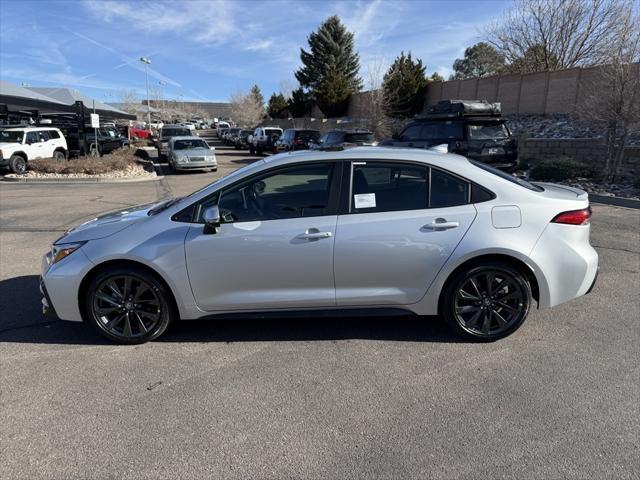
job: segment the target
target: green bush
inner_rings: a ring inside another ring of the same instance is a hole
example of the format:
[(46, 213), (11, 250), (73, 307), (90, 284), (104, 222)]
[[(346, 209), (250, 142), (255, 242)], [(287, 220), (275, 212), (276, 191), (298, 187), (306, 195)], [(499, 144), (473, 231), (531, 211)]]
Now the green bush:
[(544, 160), (533, 167), (530, 172), (530, 176), (533, 180), (544, 181), (551, 181), (553, 182), (566, 180), (572, 178), (581, 177), (592, 178), (596, 173), (592, 167), (586, 164), (574, 160), (561, 158), (552, 160)]

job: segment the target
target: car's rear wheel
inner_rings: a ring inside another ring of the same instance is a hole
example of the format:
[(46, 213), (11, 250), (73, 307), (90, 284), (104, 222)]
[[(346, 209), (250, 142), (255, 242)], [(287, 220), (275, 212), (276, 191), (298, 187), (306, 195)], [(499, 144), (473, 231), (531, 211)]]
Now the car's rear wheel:
[(18, 174), (22, 174), (26, 172), (27, 168), (27, 160), (20, 155), (11, 155), (9, 162), (9, 166), (12, 172)]
[(85, 306), (86, 320), (100, 333), (111, 340), (124, 344), (135, 344), (142, 343), (155, 339), (167, 329), (175, 314), (167, 287), (153, 275), (141, 269), (131, 268), (113, 268), (100, 273), (89, 284), (85, 298)]
[(528, 315), (532, 301), (531, 287), (526, 277), (518, 270), (507, 264), (496, 262), (489, 265), (474, 266), (456, 273), (446, 287), (442, 300), (441, 309), (448, 324), (455, 332), (467, 338), (483, 341), (492, 341), (508, 336), (520, 327)]
[(58, 161), (62, 161), (66, 160), (66, 156), (63, 151), (57, 150), (59, 151), (55, 151), (53, 155), (53, 158)]

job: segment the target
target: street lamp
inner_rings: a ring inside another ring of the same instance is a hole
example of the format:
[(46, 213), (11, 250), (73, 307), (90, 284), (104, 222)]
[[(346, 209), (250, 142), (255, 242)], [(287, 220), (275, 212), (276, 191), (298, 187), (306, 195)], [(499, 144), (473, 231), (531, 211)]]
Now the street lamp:
[(165, 105), (165, 100), (163, 90), (163, 88), (166, 84), (167, 83), (161, 80), (157, 83), (160, 85), (160, 92), (162, 104), (162, 115), (164, 118), (166, 108)]
[(147, 99), (148, 121), (148, 128), (151, 128), (150, 105), (149, 95), (148, 74), (148, 65), (151, 64), (151, 60), (145, 57), (140, 57), (140, 61), (145, 64), (145, 73), (146, 87)]

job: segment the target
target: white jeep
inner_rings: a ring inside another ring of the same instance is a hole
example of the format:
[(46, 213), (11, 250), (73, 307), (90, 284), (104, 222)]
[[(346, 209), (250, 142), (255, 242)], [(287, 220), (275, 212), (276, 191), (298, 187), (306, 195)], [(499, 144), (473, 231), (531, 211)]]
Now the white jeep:
[(58, 160), (67, 160), (68, 150), (66, 139), (59, 129), (50, 127), (20, 127), (0, 130), (0, 166), (7, 166), (15, 173), (26, 173), (28, 161), (36, 159), (51, 158)]

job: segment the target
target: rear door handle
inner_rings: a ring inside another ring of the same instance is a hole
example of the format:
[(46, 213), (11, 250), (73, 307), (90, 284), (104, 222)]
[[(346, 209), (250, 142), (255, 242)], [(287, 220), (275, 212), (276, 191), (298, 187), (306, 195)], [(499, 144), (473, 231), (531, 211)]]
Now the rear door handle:
[(423, 228), (431, 230), (445, 230), (459, 227), (459, 222), (449, 222), (442, 218), (438, 218), (431, 223), (424, 225)]
[(332, 232), (327, 232), (311, 231), (314, 229), (309, 230), (303, 234), (298, 235), (296, 238), (300, 239), (309, 240), (314, 240), (333, 237), (332, 236)]

